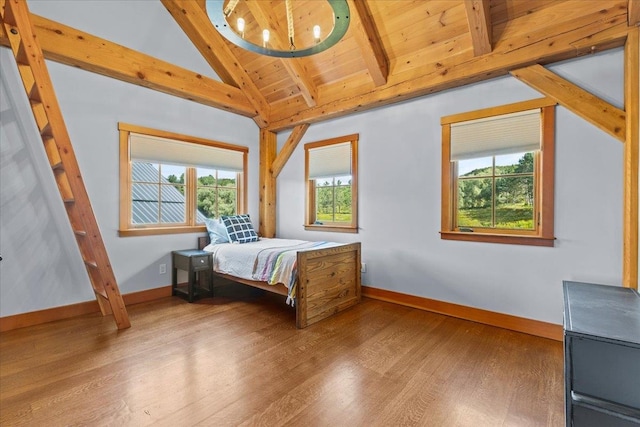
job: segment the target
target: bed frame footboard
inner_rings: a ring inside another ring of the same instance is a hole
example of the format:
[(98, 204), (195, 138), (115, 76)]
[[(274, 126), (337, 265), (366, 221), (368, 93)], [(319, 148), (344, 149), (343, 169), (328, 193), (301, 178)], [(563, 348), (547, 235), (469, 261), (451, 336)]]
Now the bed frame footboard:
[(361, 246), (359, 242), (347, 245), (324, 249), (298, 252), (297, 257), (298, 282), (296, 292), (296, 326), (301, 329), (361, 302)]

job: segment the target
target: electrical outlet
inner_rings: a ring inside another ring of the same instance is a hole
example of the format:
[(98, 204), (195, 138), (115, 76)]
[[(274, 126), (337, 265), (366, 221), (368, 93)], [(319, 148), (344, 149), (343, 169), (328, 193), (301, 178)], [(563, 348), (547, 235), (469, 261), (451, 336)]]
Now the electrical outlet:
[(162, 263), (164, 264), (159, 264), (159, 274), (165, 274), (166, 272), (166, 264)]
[(366, 263), (361, 263), (361, 273), (366, 273)]

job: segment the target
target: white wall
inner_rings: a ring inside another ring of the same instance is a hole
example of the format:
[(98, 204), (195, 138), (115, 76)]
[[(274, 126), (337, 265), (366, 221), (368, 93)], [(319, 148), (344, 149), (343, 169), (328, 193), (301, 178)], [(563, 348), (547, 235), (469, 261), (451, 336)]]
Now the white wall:
[(138, 0), (87, 0), (83, 1), (73, 0), (28, 0), (28, 6), (31, 12), (49, 19), (165, 61), (215, 79), (220, 80), (213, 70), (199, 53), (196, 48), (165, 8), (160, 1)]
[[(363, 284), (385, 289), (553, 323), (562, 322), (562, 279), (621, 285), (622, 258), (622, 144), (562, 107), (557, 108), (556, 144), (555, 247), (549, 248), (440, 240), (441, 116), (526, 100), (543, 96), (512, 77), (503, 77), (486, 82), (447, 91), (408, 102), (311, 126), (279, 176), (278, 183), (277, 233), (283, 237), (313, 240), (362, 241), (363, 261), (367, 263), (367, 273), (363, 274)], [(361, 228), (358, 234), (327, 233), (304, 230), (304, 143), (359, 132), (359, 223)], [(616, 50), (551, 66), (552, 70), (621, 107), (623, 100), (623, 51)], [(289, 133), (283, 133), (277, 139), (281, 147)]]
[[(118, 153), (118, 121), (237, 144), (249, 147), (249, 212), (253, 218), (258, 218), (258, 170), (259, 164), (258, 129), (253, 120), (151, 90), (48, 61), (51, 77), (104, 241), (122, 294), (170, 285), (170, 271), (162, 275), (158, 274), (158, 265), (165, 262), (169, 268), (171, 250), (195, 247), (198, 234), (122, 238), (117, 235), (119, 213)], [(2, 78), (0, 140), (0, 253), (3, 259), (0, 263), (0, 317), (92, 300), (94, 296), (52, 177), (14, 62), (8, 49), (0, 47), (0, 72)], [(132, 37), (128, 45), (145, 44), (147, 52), (168, 49), (162, 56), (172, 62), (172, 55), (177, 55), (175, 62), (193, 69), (207, 66), (160, 2), (140, 1), (116, 2), (55, 2), (29, 1), (32, 12), (94, 33), (88, 23), (108, 22), (99, 35), (108, 39)], [(128, 11), (135, 14), (126, 26), (120, 21), (129, 15)], [(182, 40), (185, 46), (177, 46), (175, 40)], [(162, 24), (149, 26), (149, 20)]]

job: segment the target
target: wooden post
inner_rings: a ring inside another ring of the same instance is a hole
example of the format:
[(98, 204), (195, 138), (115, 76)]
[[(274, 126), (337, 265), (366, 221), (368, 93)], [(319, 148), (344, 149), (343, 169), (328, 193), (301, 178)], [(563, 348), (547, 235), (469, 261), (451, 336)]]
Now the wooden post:
[(259, 234), (264, 237), (275, 237), (276, 231), (276, 179), (273, 174), (272, 169), (272, 164), (276, 157), (277, 147), (277, 134), (265, 129), (260, 129), (260, 161), (259, 184), (260, 189), (259, 200)]
[(640, 58), (639, 27), (631, 28), (625, 45), (625, 85), (626, 138), (624, 150), (623, 167), (624, 184), (623, 197), (623, 286), (638, 289), (638, 260), (639, 200), (639, 188), (638, 181), (639, 157), (638, 148), (640, 112), (639, 101)]

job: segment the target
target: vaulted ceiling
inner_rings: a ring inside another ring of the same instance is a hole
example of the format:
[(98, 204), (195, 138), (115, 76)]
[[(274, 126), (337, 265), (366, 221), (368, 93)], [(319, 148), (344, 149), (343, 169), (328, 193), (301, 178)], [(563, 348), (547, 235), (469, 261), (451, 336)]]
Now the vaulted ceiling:
[[(589, 54), (624, 45), (630, 30), (640, 22), (640, 0), (347, 0), (350, 10), (350, 26), (344, 38), (329, 50), (307, 57), (283, 59), (260, 55), (237, 47), (221, 37), (207, 16), (205, 0), (160, 0), (220, 78), (221, 82), (48, 19), (32, 14), (32, 22), (46, 58), (253, 118), (260, 128), (275, 132), (348, 114), (507, 74), (534, 64), (545, 64)], [(259, 26), (287, 27), (281, 0), (240, 0), (239, 7), (245, 9), (247, 20)], [(301, 19), (306, 26), (313, 26), (312, 10), (320, 0), (294, 0), (295, 19)], [(286, 41), (276, 36), (272, 41), (278, 46), (286, 45)], [(0, 33), (0, 43), (8, 45), (6, 35)]]
[[(313, 56), (281, 59), (257, 54), (235, 46), (221, 37), (207, 18), (205, 0), (161, 0), (164, 5), (225, 83), (241, 89), (255, 112), (255, 120), (262, 127), (279, 130), (303, 123), (310, 123), (509, 73), (515, 69), (537, 63), (544, 64), (623, 45), (629, 26), (638, 24), (638, 0), (585, 1), (581, 0), (366, 0), (348, 0), (351, 21), (346, 36), (334, 47)], [(240, 0), (247, 21), (256, 21), (260, 27), (286, 28), (283, 0)], [(296, 16), (308, 28), (313, 26), (312, 13), (306, 13), (318, 4), (318, 0), (294, 0)], [(282, 49), (288, 44), (282, 35), (273, 42)]]

